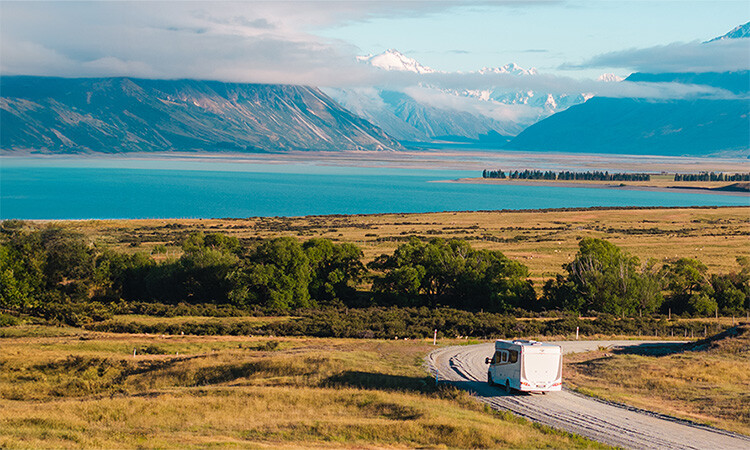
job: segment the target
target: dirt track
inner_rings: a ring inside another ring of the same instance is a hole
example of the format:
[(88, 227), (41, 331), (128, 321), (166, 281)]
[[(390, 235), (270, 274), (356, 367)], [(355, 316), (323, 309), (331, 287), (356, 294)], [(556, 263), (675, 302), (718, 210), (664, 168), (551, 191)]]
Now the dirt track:
[[(565, 390), (544, 395), (506, 394), (500, 387), (490, 387), (487, 383), (487, 366), (483, 360), (493, 352), (493, 343), (468, 346), (458, 346), (439, 349), (430, 353), (426, 359), (426, 367), (442, 381), (448, 381), (460, 388), (474, 392), (480, 401), (486, 402), (495, 409), (504, 409), (537, 422), (584, 436), (611, 445), (625, 448), (646, 449), (750, 449), (750, 437), (729, 432), (650, 412), (608, 403)], [(655, 344), (653, 341), (566, 341), (554, 343), (562, 345), (564, 353), (595, 350), (601, 346), (626, 346)]]

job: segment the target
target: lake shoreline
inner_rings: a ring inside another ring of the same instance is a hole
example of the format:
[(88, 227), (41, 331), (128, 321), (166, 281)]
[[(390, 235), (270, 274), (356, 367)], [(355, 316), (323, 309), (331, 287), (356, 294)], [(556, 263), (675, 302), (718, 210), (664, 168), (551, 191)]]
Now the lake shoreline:
[(539, 152), (486, 149), (409, 149), (401, 151), (294, 151), (266, 153), (206, 152), (158, 152), (57, 154), (26, 151), (0, 151), (0, 160), (11, 161), (27, 160), (36, 164), (61, 162), (90, 164), (95, 163), (109, 164), (157, 161), (164, 162), (222, 163), (243, 166), (256, 164), (281, 166), (298, 164), (331, 167), (386, 168), (418, 170), (432, 170), (473, 171), (480, 174), (483, 169), (511, 168), (520, 169), (587, 171), (602, 170), (632, 172), (671, 172), (692, 173), (709, 171), (730, 173), (747, 163), (746, 159), (734, 157), (715, 157), (568, 153), (558, 152)]
[(489, 185), (508, 185), (537, 186), (571, 188), (606, 189), (626, 190), (658, 192), (677, 192), (701, 194), (727, 195), (731, 196), (750, 197), (750, 192), (738, 190), (726, 190), (726, 188), (717, 187), (685, 186), (663, 186), (645, 185), (625, 184), (629, 182), (613, 182), (605, 181), (599, 182), (583, 181), (579, 182), (573, 181), (531, 180), (504, 179), (484, 178), (457, 178), (459, 179), (441, 180), (435, 180), (430, 182), (437, 183), (449, 183), (466, 184)]

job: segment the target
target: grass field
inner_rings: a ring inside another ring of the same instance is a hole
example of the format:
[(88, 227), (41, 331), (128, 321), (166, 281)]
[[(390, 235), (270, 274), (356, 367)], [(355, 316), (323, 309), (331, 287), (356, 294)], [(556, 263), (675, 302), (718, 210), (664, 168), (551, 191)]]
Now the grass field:
[(551, 211), (461, 212), (335, 216), (315, 216), (295, 218), (252, 218), (244, 219), (67, 221), (58, 223), (84, 233), (91, 241), (132, 252), (153, 252), (156, 246), (164, 246), (161, 253), (153, 253), (156, 259), (177, 257), (182, 253), (179, 244), (189, 233), (197, 231), (225, 233), (246, 240), (284, 236), (294, 236), (300, 239), (323, 237), (337, 241), (354, 243), (362, 248), (367, 262), (384, 253), (389, 253), (410, 236), (468, 239), (473, 247), (499, 250), (528, 266), (538, 286), (546, 278), (562, 271), (561, 266), (573, 259), (577, 249), (577, 242), (584, 237), (606, 238), (645, 261), (652, 257), (662, 261), (670, 258), (689, 257), (698, 258), (708, 266), (711, 272), (725, 272), (736, 270), (735, 256), (750, 256), (750, 247), (747, 243), (750, 232), (750, 207), (731, 207), (726, 208), (676, 208)]
[(205, 316), (185, 316), (163, 317), (133, 314), (123, 314), (121, 315), (115, 315), (110, 319), (103, 322), (106, 323), (114, 322), (127, 323), (132, 323), (149, 326), (160, 325), (179, 325), (187, 323), (204, 324), (225, 324), (246, 323), (258, 326), (274, 323), (283, 322), (296, 318), (292, 316), (282, 316), (276, 317), (272, 316), (254, 317), (250, 316), (232, 317), (221, 317), (221, 318)]
[(750, 435), (750, 324), (738, 327), (740, 334), (735, 337), (723, 338), (689, 351), (659, 356), (632, 354), (613, 354), (607, 350), (567, 356), (565, 364), (565, 378), (568, 386), (586, 394), (723, 428), (728, 430)]
[(599, 444), (533, 424), (506, 414), (490, 412), (464, 392), (446, 387), (438, 389), (421, 367), (424, 356), (433, 346), (421, 341), (401, 341), (173, 336), (131, 336), (64, 330), (49, 328), (46, 333), (21, 326), (0, 342), (0, 448), (162, 448), (166, 447), (319, 448), (345, 447), (372, 448), (436, 447), (441, 448), (601, 448)]

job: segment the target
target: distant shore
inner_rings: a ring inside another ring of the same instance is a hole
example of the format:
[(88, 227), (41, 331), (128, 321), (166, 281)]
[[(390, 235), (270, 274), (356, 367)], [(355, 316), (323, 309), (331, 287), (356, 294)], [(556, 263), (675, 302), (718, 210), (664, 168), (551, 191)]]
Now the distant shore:
[(702, 182), (670, 182), (666, 180), (622, 182), (578, 180), (529, 180), (486, 178), (460, 178), (449, 180), (437, 180), (433, 182), (440, 183), (477, 184), (500, 185), (553, 186), (572, 188), (585, 188), (600, 189), (607, 188), (623, 190), (632, 190), (662, 192), (671, 192), (678, 191), (688, 193), (711, 194), (750, 197), (750, 183)]
[(0, 151), (0, 159), (7, 161), (27, 159), (54, 164), (65, 161), (70, 164), (95, 164), (108, 165), (146, 163), (150, 161), (216, 163), (244, 165), (255, 164), (281, 165), (296, 164), (321, 166), (443, 170), (458, 170), (475, 171), (478, 175), (485, 169), (522, 169), (581, 171), (605, 170), (625, 172), (674, 173), (694, 173), (706, 171), (732, 173), (747, 167), (748, 159), (733, 157), (685, 157), (642, 155), (586, 154), (545, 152), (529, 152), (489, 149), (442, 148), (398, 151), (294, 151), (271, 153), (189, 152), (49, 154), (30, 151)]

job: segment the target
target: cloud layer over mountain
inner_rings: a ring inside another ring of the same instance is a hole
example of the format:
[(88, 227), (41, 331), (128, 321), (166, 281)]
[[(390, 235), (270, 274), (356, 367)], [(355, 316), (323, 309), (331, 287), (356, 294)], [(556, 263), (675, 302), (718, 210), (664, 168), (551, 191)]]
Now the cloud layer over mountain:
[[(419, 17), (458, 7), (451, 2), (338, 2), (331, 4), (304, 2), (199, 3), (195, 2), (97, 2), (84, 4), (24, 2), (3, 2), (0, 27), (0, 73), (73, 77), (125, 76), (158, 79), (184, 78), (238, 82), (293, 84), (335, 87), (380, 86), (401, 90), (425, 84), (443, 89), (482, 89), (493, 88), (524, 89), (565, 94), (587, 93), (611, 97), (667, 98), (703, 97), (724, 98), (731, 94), (716, 89), (676, 84), (609, 83), (588, 79), (540, 74), (521, 78), (504, 73), (452, 72), (417, 73), (385, 71), (357, 61), (356, 56), (361, 52), (350, 43), (323, 37), (315, 33), (319, 27), (365, 21), (384, 16)], [(579, 64), (569, 64), (570, 68), (612, 66), (644, 71), (669, 70), (716, 71), (749, 66), (750, 39), (729, 39), (706, 44), (692, 43), (611, 52), (593, 57)]]

